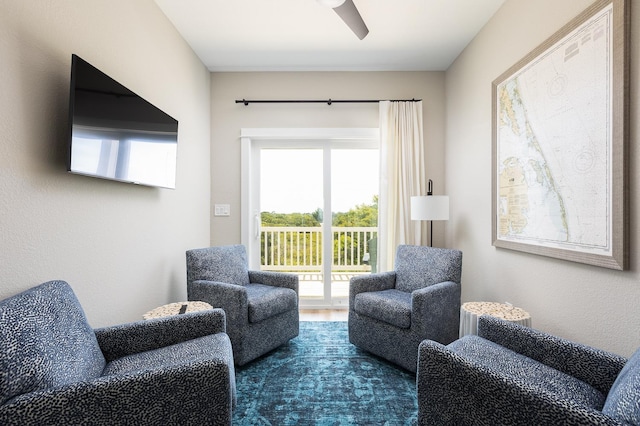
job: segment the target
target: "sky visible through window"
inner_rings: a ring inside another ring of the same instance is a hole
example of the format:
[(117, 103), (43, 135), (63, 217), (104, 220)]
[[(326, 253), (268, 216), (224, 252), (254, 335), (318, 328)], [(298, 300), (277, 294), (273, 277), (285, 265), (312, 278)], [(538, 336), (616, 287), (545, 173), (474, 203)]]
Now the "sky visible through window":
[[(321, 149), (262, 149), (261, 154), (261, 211), (281, 213), (310, 213), (323, 206), (323, 154)], [(332, 212), (346, 212), (360, 204), (371, 204), (378, 193), (379, 183), (379, 154), (377, 149), (333, 149), (332, 154)]]

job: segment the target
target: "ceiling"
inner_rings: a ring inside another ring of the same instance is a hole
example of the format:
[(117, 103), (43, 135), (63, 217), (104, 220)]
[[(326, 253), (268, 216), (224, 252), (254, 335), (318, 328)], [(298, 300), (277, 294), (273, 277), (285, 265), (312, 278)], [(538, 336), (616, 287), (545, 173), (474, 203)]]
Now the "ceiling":
[(362, 41), (358, 39), (332, 9), (321, 5), (315, 0), (154, 0), (210, 71), (445, 71), (506, 0), (353, 0), (370, 31)]

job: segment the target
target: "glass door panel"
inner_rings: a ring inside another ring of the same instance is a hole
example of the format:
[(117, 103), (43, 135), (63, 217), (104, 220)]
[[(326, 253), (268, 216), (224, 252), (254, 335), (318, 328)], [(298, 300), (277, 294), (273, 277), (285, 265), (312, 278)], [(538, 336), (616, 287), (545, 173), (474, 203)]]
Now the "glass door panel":
[(300, 277), (299, 291), (301, 299), (325, 299), (323, 260), (322, 224), (324, 199), (323, 194), (323, 149), (284, 149), (262, 148), (260, 155), (260, 220), (261, 224), (260, 241), (261, 269), (297, 273)]
[(371, 272), (376, 258), (375, 245), (377, 238), (378, 196), (379, 184), (378, 149), (331, 149), (331, 176), (332, 236), (333, 254), (331, 288), (332, 304), (348, 304), (349, 281), (352, 276)]

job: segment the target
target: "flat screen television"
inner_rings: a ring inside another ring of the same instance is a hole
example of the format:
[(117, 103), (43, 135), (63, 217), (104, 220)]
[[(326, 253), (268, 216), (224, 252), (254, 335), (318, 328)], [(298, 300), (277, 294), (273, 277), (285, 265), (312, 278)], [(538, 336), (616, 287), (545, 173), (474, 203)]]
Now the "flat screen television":
[(69, 140), (67, 170), (73, 173), (100, 178), (143, 185), (175, 189), (177, 156), (178, 121), (76, 55), (72, 55), (69, 115)]

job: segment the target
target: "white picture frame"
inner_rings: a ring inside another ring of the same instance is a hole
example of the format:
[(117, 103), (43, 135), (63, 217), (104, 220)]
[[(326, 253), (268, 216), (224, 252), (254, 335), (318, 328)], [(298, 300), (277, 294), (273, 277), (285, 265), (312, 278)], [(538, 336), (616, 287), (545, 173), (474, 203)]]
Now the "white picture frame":
[(492, 82), (492, 224), (493, 246), (614, 269), (622, 270), (628, 267), (628, 234), (627, 160), (629, 76), (629, 0), (599, 0), (588, 8)]

